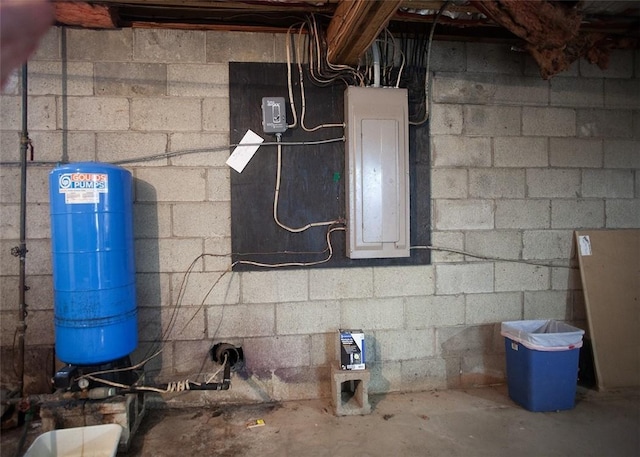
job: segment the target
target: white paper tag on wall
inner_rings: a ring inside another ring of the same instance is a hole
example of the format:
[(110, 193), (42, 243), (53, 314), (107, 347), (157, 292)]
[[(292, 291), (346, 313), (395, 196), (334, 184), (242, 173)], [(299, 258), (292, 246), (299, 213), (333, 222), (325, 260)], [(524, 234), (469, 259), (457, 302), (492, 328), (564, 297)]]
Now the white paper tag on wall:
[[(264, 139), (251, 130), (248, 130), (240, 142), (240, 145), (236, 147), (226, 162), (226, 164), (238, 172), (241, 173), (260, 146), (255, 143), (262, 143)], [(253, 144), (246, 146), (242, 146), (242, 144)]]

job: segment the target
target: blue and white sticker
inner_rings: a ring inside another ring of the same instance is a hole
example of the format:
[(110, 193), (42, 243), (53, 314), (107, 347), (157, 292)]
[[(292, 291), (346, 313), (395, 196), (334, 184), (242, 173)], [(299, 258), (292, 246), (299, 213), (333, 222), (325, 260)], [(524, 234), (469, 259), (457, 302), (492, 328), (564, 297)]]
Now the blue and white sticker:
[(103, 173), (87, 173), (77, 172), (75, 173), (64, 173), (59, 176), (58, 183), (59, 193), (65, 194), (65, 204), (76, 204), (99, 203), (100, 193), (108, 194), (108, 175)]

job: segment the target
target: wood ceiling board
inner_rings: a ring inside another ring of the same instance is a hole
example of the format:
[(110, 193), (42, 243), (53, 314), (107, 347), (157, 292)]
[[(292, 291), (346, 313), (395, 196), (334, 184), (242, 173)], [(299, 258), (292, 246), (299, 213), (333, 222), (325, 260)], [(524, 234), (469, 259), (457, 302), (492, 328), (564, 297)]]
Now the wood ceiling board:
[[(621, 387), (640, 387), (640, 230), (585, 230), (575, 232), (578, 257), (585, 299), (588, 322), (594, 356), (598, 388), (603, 390)], [(582, 241), (580, 237), (589, 237)]]

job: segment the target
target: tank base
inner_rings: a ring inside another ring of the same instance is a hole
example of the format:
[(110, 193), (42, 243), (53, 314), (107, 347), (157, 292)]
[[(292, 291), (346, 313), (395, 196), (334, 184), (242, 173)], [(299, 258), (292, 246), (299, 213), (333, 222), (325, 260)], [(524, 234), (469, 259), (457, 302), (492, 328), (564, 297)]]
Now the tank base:
[(129, 355), (116, 360), (98, 365), (80, 365), (68, 364), (56, 372), (53, 378), (53, 382), (55, 390), (77, 391), (105, 385), (84, 376), (90, 376), (112, 382), (128, 386), (132, 385), (140, 379), (142, 372), (139, 370), (126, 370), (132, 366)]

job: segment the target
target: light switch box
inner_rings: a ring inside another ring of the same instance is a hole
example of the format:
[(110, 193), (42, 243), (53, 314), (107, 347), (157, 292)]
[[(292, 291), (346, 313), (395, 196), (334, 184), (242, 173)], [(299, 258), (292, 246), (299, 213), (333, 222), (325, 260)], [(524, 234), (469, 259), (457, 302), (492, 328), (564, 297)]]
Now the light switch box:
[(345, 92), (346, 154), (347, 230), (346, 255), (351, 258), (410, 257), (408, 119), (408, 98), (406, 89), (361, 87), (349, 86)]

